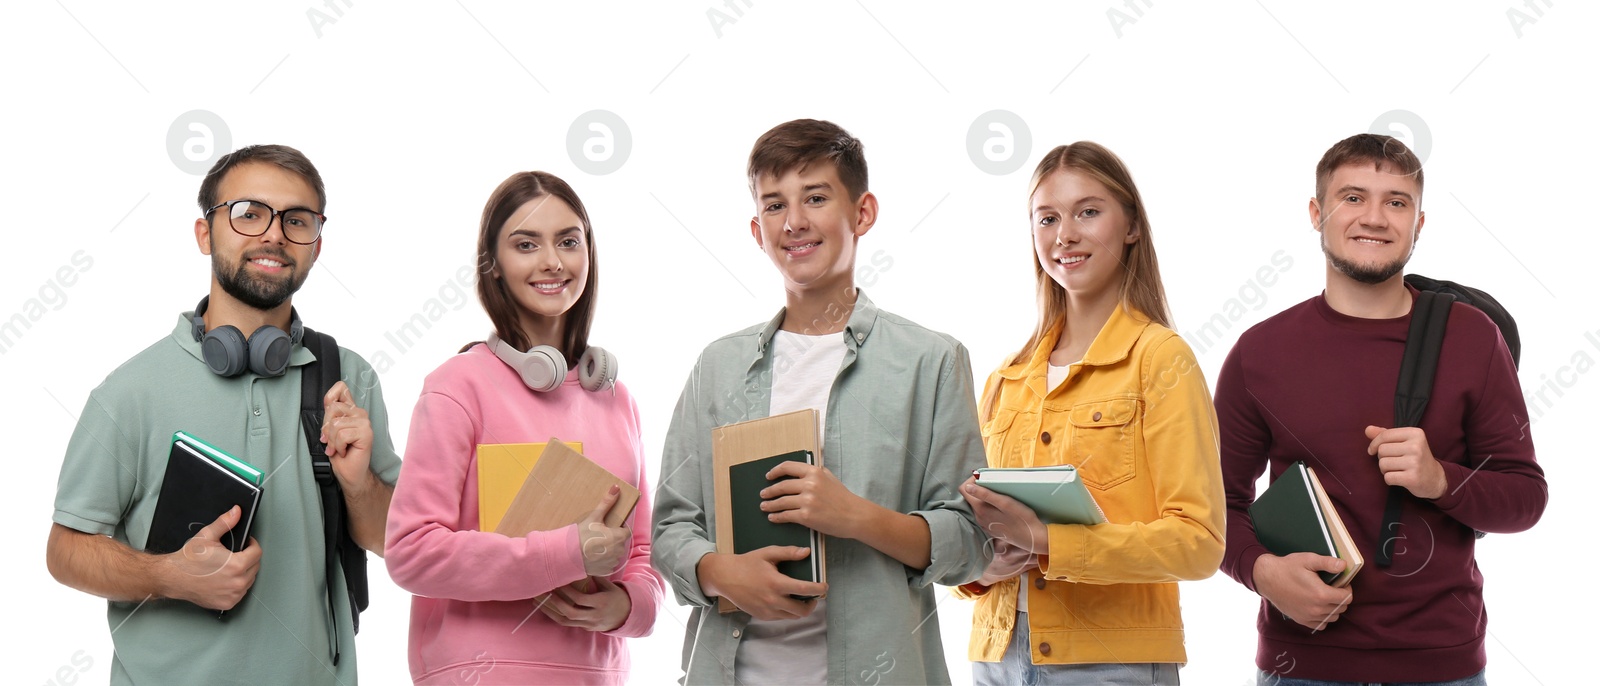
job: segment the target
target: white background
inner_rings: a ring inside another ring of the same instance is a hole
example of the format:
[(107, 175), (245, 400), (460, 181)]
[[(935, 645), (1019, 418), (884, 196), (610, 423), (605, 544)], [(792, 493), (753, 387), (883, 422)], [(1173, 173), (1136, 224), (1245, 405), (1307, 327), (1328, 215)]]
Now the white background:
[[(112, 655), (102, 601), (55, 584), (42, 563), (61, 453), (88, 392), (122, 361), (161, 336), (205, 292), (209, 266), (191, 237), (199, 177), (178, 168), (189, 111), (219, 116), (233, 146), (274, 141), (303, 149), (323, 171), (330, 194), (325, 251), (295, 303), (305, 320), (380, 366), (399, 447), (423, 376), (489, 326), (474, 298), (452, 280), (472, 259), (478, 216), (491, 189), (514, 170), (546, 169), (570, 181), (590, 208), (604, 277), (594, 341), (615, 351), (641, 407), (652, 478), (672, 406), (700, 347), (718, 335), (768, 318), (783, 299), (777, 275), (749, 238), (744, 162), (752, 141), (770, 126), (799, 116), (833, 119), (864, 140), (882, 220), (860, 244), (864, 286), (878, 304), (967, 343), (979, 380), (1029, 333), (1035, 316), (1024, 198), (1029, 171), (1050, 146), (1089, 138), (1124, 157), (1146, 197), (1179, 331), (1192, 341), (1210, 381), (1238, 332), (1321, 290), (1323, 263), (1305, 213), (1317, 158), (1336, 140), (1377, 126), (1416, 143), (1427, 164), (1426, 227), (1411, 269), (1488, 289), (1517, 315), (1523, 338), (1522, 373), (1541, 461), (1550, 478), (1550, 505), (1540, 526), (1525, 534), (1489, 536), (1477, 549), (1487, 586), (1490, 676), (1495, 684), (1569, 684), (1592, 672), (1591, 511), (1584, 492), (1596, 475), (1590, 429), (1600, 380), (1588, 372), (1600, 355), (1592, 261), (1598, 244), (1585, 206), (1597, 182), (1595, 8), (1579, 2), (1340, 3), (1323, 8), (1278, 0), (1215, 2), (997, 2), (974, 5), (839, 1), (623, 3), (380, 2), (168, 3), (9, 2), (0, 29), (0, 89), (5, 98), (3, 319), (22, 318), (0, 352), (11, 463), (0, 488), (12, 605), (5, 652), (8, 682), (105, 682)], [(1186, 684), (1243, 684), (1254, 668), (1256, 597), (1224, 575), (1182, 586), (1189, 655)], [(408, 598), (377, 565), (359, 646), (365, 683), (405, 683)], [(622, 117), (632, 145), (618, 172), (597, 177), (567, 154), (568, 128), (594, 108)], [(967, 133), (981, 113), (998, 109), (1017, 114), (1032, 135), (1013, 174), (987, 174), (968, 156)], [(675, 680), (686, 611), (669, 601), (649, 639), (632, 641), (635, 681), (652, 684)], [(953, 678), (968, 681), (965, 645), (971, 606), (949, 598), (938, 609)], [(404, 351), (385, 335), (430, 310), (439, 319)], [(1268, 287), (1250, 281), (1281, 250), (1293, 263)], [(1423, 126), (1389, 127), (1378, 117), (1394, 109), (1416, 114)], [(1443, 606), (1439, 621), (1472, 621)], [(1222, 334), (1195, 335), (1209, 319)]]

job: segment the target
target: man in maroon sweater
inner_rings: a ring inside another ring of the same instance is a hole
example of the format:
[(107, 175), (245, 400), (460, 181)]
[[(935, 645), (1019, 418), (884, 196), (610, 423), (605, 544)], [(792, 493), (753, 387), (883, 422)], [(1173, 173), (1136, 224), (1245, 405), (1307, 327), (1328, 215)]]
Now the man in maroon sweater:
[[(1479, 310), (1457, 302), (1451, 310), (1430, 403), (1418, 428), (1393, 428), (1393, 400), (1415, 292), (1401, 277), (1423, 226), (1421, 162), (1400, 142), (1388, 136), (1361, 134), (1335, 144), (1319, 162), (1310, 216), (1326, 257), (1326, 291), (1255, 326), (1243, 334), (1223, 365), (1215, 393), (1229, 521), (1222, 570), (1264, 598), (1257, 623), (1259, 684), (1283, 685), (1370, 682), (1434, 684), (1484, 684), (1486, 619), (1480, 574), (1474, 560), (1474, 530), (1505, 534), (1528, 529), (1540, 518), (1548, 498), (1513, 361), (1496, 325)], [(1258, 542), (1247, 509), (1264, 468), (1276, 479), (1294, 461), (1313, 467), (1368, 564), (1347, 589), (1328, 587), (1316, 573), (1343, 569), (1342, 560), (1305, 553), (1275, 557)], [(1387, 493), (1388, 485), (1407, 490), (1390, 568), (1374, 566)]]

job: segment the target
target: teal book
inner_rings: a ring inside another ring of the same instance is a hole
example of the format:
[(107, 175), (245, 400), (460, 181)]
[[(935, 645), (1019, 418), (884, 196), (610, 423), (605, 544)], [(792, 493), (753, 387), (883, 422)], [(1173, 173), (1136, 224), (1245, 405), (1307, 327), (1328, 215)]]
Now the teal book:
[(791, 577), (806, 581), (819, 581), (819, 533), (797, 523), (773, 523), (768, 518), (768, 513), (761, 510), (761, 491), (777, 482), (766, 479), (766, 474), (783, 462), (792, 461), (815, 464), (811, 451), (801, 450), (736, 464), (729, 468), (730, 512), (732, 519), (733, 546), (735, 554), (742, 554), (769, 546), (792, 546), (811, 548), (812, 554), (806, 558), (780, 562), (777, 570)]
[(1075, 467), (1068, 465), (1061, 466), (1016, 468), (982, 468), (973, 473), (978, 485), (1016, 499), (1029, 507), (1047, 524), (1079, 524), (1092, 525), (1106, 522), (1107, 518), (1077, 474)]
[(253, 465), (238, 459), (215, 447), (183, 431), (176, 431), (174, 435), (174, 442), (184, 442), (190, 447), (238, 475), (256, 486), (262, 486), (263, 473)]
[[(1248, 509), (1257, 538), (1264, 547), (1275, 555), (1284, 556), (1295, 553), (1308, 552), (1324, 556), (1336, 556), (1335, 533), (1331, 529), (1318, 498), (1313, 474), (1304, 462), (1297, 461), (1289, 466), (1256, 500)], [(1341, 576), (1331, 572), (1318, 572), (1325, 582), (1332, 584)]]

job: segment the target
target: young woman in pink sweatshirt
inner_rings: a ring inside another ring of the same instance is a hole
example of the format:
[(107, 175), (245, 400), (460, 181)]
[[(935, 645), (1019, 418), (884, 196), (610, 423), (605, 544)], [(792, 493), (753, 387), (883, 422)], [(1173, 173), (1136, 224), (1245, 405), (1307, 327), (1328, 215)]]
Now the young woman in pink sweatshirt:
[[(478, 243), (478, 296), (496, 329), (487, 342), (471, 344), (428, 376), (412, 417), (404, 461), (388, 516), (385, 559), (392, 580), (413, 594), (408, 663), (415, 684), (619, 684), (625, 682), (630, 664), (624, 639), (650, 633), (663, 591), (662, 579), (650, 566), (650, 513), (637, 406), (627, 389), (614, 381), (615, 361), (587, 341), (599, 284), (593, 232), (584, 206), (565, 181), (540, 171), (512, 175), (493, 192), (483, 212)], [(552, 437), (581, 444), (583, 454), (640, 490), (640, 500), (625, 527), (608, 528), (598, 519), (617, 497), (613, 492), (580, 524), (514, 538), (480, 529), (477, 453), (480, 445), (547, 442)]]

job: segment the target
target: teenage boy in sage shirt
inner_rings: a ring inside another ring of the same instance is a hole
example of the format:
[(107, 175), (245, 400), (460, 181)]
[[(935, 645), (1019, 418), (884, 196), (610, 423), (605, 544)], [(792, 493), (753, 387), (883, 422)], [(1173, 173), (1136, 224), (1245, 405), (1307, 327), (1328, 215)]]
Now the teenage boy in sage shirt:
[[(869, 192), (862, 143), (830, 121), (795, 120), (776, 127), (756, 141), (747, 169), (756, 211), (750, 234), (784, 279), (787, 304), (769, 322), (717, 339), (704, 350), (686, 385), (669, 428), (654, 509), (653, 560), (683, 603), (693, 606), (683, 655), (686, 683), (949, 683), (931, 584), (957, 585), (979, 577), (989, 560), (987, 541), (957, 489), (970, 472), (985, 465), (967, 350), (957, 341), (879, 309), (852, 283), (857, 242), (876, 223), (878, 200)], [(818, 410), (821, 452), (817, 466), (789, 462), (768, 474), (776, 482), (761, 493), (772, 521), (799, 523), (830, 537), (826, 548), (829, 584), (798, 581), (776, 571), (778, 561), (805, 559), (808, 548), (769, 547), (736, 556), (715, 553), (711, 430), (715, 427), (807, 408)], [(720, 615), (714, 606), (717, 596), (731, 600), (742, 611)]]

